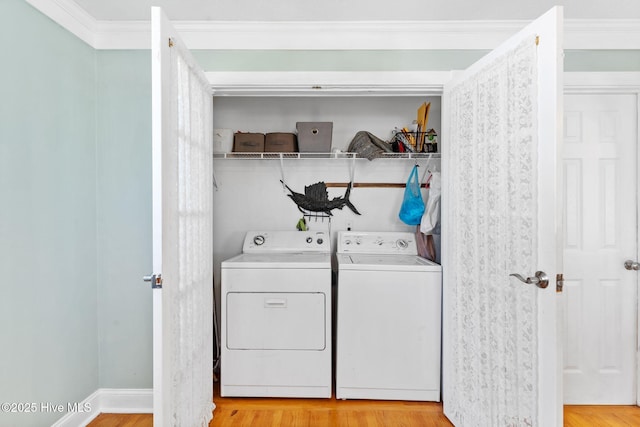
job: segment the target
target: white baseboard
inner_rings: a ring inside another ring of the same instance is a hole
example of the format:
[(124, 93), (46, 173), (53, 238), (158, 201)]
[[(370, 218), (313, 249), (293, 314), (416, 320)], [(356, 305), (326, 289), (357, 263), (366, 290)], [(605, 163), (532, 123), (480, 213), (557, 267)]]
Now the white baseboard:
[(153, 389), (99, 389), (78, 404), (78, 410), (69, 412), (58, 421), (51, 426), (54, 427), (70, 427), (85, 426), (102, 413), (153, 413)]

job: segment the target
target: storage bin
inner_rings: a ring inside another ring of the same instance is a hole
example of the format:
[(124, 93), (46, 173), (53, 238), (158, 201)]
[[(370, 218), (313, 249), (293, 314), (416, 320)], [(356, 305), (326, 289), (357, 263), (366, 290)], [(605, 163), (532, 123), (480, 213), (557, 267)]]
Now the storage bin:
[(265, 135), (261, 133), (244, 133), (238, 132), (234, 134), (234, 145), (233, 152), (264, 152), (265, 142)]
[(291, 133), (267, 133), (265, 137), (265, 145), (264, 152), (280, 152), (284, 153), (291, 152), (298, 152), (297, 143), (297, 139), (295, 134)]
[(332, 136), (333, 122), (297, 122), (296, 127), (298, 134), (298, 144), (300, 152), (312, 152), (323, 153), (331, 151)]
[(213, 153), (227, 153), (233, 151), (233, 144), (234, 138), (232, 129), (221, 128), (213, 129)]

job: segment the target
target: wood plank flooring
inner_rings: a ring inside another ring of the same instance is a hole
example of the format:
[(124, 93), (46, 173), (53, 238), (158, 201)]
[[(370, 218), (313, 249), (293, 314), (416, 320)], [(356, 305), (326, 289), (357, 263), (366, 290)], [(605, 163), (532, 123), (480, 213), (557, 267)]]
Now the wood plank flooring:
[(582, 406), (573, 405), (564, 407), (564, 427), (585, 427), (590, 426), (615, 427), (640, 426), (640, 407), (634, 406), (618, 406), (614, 405), (608, 406), (599, 406), (584, 405)]
[(153, 423), (152, 414), (108, 414), (102, 413), (87, 425), (94, 427), (152, 427)]
[(272, 399), (220, 398), (214, 400), (217, 406), (214, 419), (209, 427), (245, 426), (258, 427), (285, 426), (347, 426), (351, 427), (422, 426), (452, 426), (443, 414), (441, 403), (348, 400), (344, 401), (334, 399)]
[[(208, 426), (213, 427), (231, 426), (236, 427), (250, 426), (255, 427), (317, 427), (326, 426), (371, 427), (448, 426), (452, 425), (442, 413), (442, 405), (438, 403), (354, 400), (343, 401), (332, 399), (274, 399), (252, 398), (223, 398), (213, 397), (216, 404), (215, 417)], [(571, 406), (564, 407), (564, 427), (621, 427), (640, 426), (640, 408), (635, 406)], [(92, 427), (152, 427), (152, 414), (101, 414), (88, 425)]]

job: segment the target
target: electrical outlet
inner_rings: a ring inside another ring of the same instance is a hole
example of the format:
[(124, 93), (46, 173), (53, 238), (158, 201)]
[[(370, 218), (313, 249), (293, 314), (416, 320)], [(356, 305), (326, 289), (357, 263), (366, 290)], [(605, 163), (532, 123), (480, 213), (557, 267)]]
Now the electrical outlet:
[(347, 231), (351, 231), (353, 227), (353, 222), (351, 221), (346, 221), (346, 229)]

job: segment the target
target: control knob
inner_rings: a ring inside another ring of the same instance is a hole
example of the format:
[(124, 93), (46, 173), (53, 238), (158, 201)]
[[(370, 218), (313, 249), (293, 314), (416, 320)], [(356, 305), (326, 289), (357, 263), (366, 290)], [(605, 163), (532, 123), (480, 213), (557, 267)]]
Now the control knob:
[(262, 235), (256, 235), (253, 240), (253, 243), (258, 246), (260, 246), (265, 243), (265, 237)]

